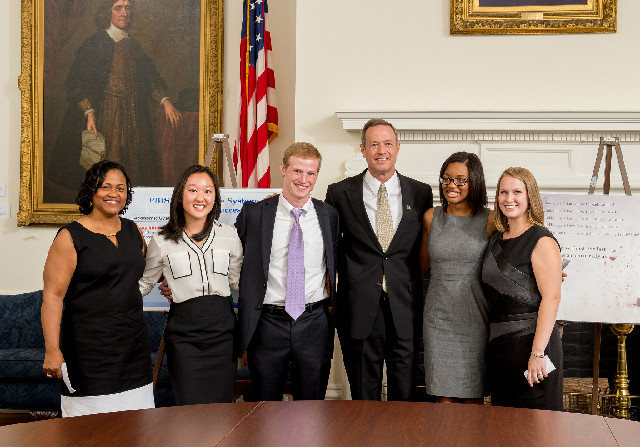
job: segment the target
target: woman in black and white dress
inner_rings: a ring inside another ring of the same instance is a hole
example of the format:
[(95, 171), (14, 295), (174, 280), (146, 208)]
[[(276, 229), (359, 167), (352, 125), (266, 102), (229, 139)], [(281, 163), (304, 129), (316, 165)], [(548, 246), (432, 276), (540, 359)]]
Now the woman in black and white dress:
[(186, 169), (173, 191), (170, 207), (170, 220), (151, 239), (147, 254), (145, 272), (139, 283), (142, 294), (148, 294), (163, 274), (172, 292), (172, 300), (165, 335), (169, 371), (176, 404), (181, 405), (232, 401), (237, 364), (234, 348), (234, 332), (236, 320), (232, 304), (230, 287), (237, 288), (243, 257), (242, 246), (234, 227), (217, 222), (222, 207), (217, 177), (206, 167), (195, 165)]

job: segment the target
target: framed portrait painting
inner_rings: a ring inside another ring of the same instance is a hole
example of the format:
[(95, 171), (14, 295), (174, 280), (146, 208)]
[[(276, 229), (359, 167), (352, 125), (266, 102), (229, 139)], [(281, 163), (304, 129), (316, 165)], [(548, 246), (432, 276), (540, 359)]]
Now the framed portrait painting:
[(617, 0), (451, 0), (450, 9), (450, 34), (534, 34), (551, 33), (558, 34), (581, 33), (615, 33), (617, 24)]
[(190, 165), (203, 162), (210, 134), (222, 132), (222, 66), (223, 0), (22, 0), (22, 70), (19, 80), (21, 95), (21, 157), (19, 225), (41, 224), (62, 225), (79, 217), (78, 208), (74, 203), (78, 186), (82, 183), (87, 168), (97, 160), (106, 159), (123, 164), (133, 186), (173, 186), (183, 169)]

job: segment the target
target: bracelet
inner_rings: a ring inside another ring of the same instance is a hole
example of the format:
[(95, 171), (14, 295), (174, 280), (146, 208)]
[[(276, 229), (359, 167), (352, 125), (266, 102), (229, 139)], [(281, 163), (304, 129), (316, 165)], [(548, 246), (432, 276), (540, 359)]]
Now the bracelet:
[(533, 357), (540, 358), (544, 358), (544, 354), (537, 354), (533, 352), (531, 352), (531, 354)]

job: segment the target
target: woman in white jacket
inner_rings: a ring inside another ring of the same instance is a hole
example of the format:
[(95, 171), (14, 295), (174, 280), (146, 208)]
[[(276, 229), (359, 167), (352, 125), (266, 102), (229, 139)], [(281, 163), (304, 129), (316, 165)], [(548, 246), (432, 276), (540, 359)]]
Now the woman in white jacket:
[(147, 295), (163, 274), (172, 290), (172, 301), (165, 331), (165, 340), (169, 371), (174, 395), (178, 405), (183, 405), (232, 401), (237, 364), (234, 348), (234, 334), (236, 319), (232, 305), (230, 287), (237, 288), (243, 258), (242, 247), (235, 228), (217, 221), (221, 211), (221, 203), (217, 177), (206, 167), (195, 165), (186, 169), (174, 189), (170, 205), (170, 220), (152, 237), (147, 251), (145, 272), (139, 283), (142, 294)]

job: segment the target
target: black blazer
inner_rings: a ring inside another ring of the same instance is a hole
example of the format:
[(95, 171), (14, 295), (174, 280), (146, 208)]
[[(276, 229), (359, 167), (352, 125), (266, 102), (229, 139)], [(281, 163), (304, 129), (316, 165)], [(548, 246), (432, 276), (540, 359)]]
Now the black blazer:
[(340, 217), (340, 233), (337, 270), (339, 282), (334, 308), (336, 322), (339, 330), (346, 330), (350, 337), (363, 340), (371, 333), (381, 293), (383, 272), (386, 276), (387, 290), (394, 324), (399, 338), (408, 340), (413, 334), (414, 318), (421, 313), (420, 306), (423, 301), (419, 257), (424, 212), (433, 206), (433, 195), (429, 185), (398, 174), (402, 197), (402, 218), (386, 253), (382, 249), (365, 210), (363, 199), (363, 184), (365, 172), (328, 186), (326, 202), (337, 209)]
[[(244, 259), (239, 282), (239, 298), (238, 309), (240, 348), (239, 355), (244, 354), (251, 340), (259, 320), (266, 291), (274, 226), (278, 203), (280, 195), (257, 202), (245, 202), (235, 224), (244, 250)], [(311, 199), (316, 211), (324, 243), (326, 267), (330, 280), (330, 300), (334, 299), (336, 283), (336, 269), (338, 234), (338, 213), (333, 207), (315, 199)]]

